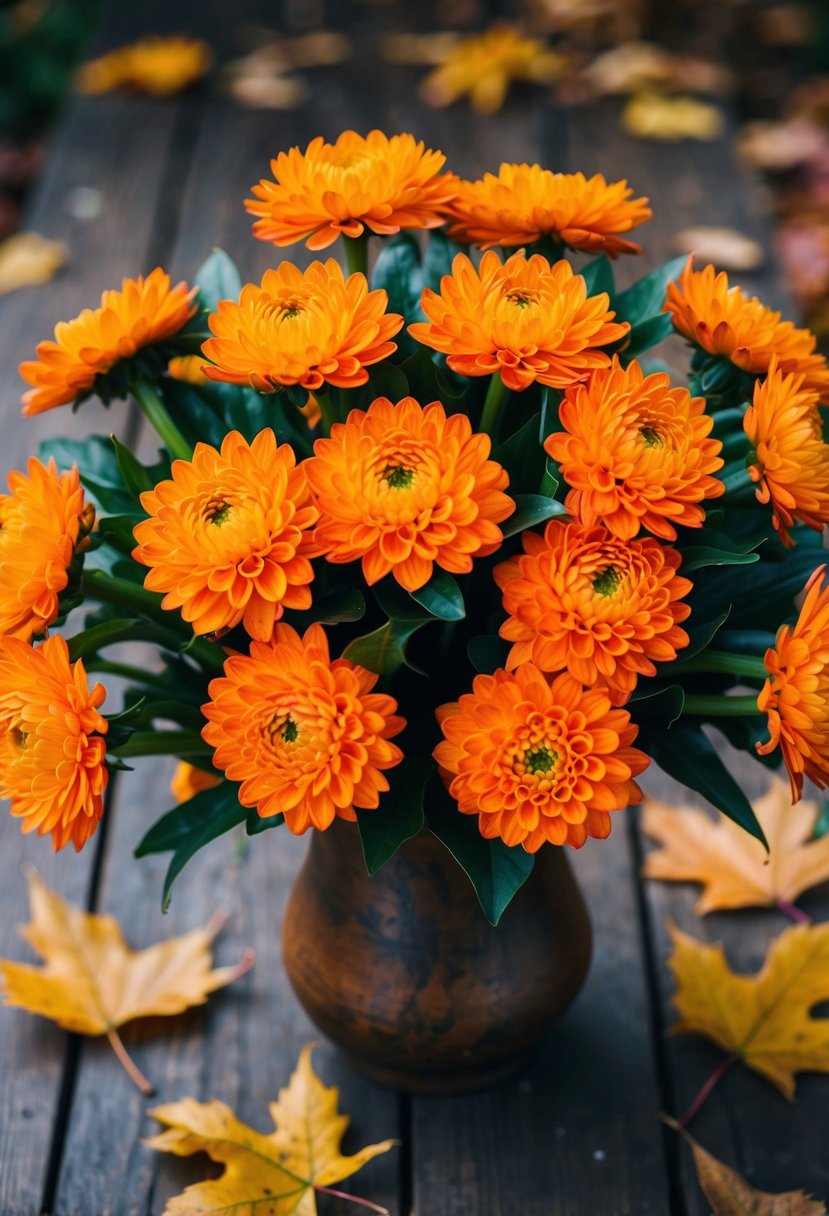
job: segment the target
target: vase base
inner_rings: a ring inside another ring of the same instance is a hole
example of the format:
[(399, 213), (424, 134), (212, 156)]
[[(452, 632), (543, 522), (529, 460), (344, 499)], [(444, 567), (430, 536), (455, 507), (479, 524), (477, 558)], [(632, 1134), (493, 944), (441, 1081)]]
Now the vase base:
[(343, 1053), (348, 1062), (362, 1075), (376, 1084), (405, 1093), (424, 1096), (450, 1096), (478, 1092), (502, 1083), (523, 1071), (529, 1061), (531, 1052), (527, 1050), (504, 1061), (486, 1065), (478, 1069), (455, 1070), (443, 1072), (431, 1071), (427, 1068), (409, 1071), (397, 1065), (361, 1059), (347, 1052)]

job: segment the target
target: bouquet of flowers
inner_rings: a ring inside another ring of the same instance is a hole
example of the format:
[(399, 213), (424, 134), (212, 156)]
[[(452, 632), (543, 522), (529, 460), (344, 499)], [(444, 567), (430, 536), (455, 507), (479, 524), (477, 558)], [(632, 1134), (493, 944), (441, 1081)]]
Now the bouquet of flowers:
[[(806, 775), (822, 787), (829, 776), (829, 590), (824, 588), (820, 533), (829, 516), (829, 462), (821, 410), (829, 401), (829, 369), (813, 338), (708, 268), (677, 259), (618, 291), (611, 261), (641, 250), (628, 236), (651, 212), (625, 183), (509, 163), (473, 182), (444, 171), (444, 157), (412, 137), (372, 131), (281, 153), (246, 202), (256, 236), (280, 249), (302, 240), (319, 257), (304, 270), (285, 260), (244, 286), (227, 254), (214, 252), (188, 287), (159, 269), (106, 292), (22, 363), (24, 414), (133, 397), (164, 446), (148, 466), (118, 437), (50, 438), (0, 498), (0, 790), (23, 827), (80, 850), (100, 823), (109, 773), (144, 754), (177, 756), (176, 805), (149, 828), (136, 853), (172, 852), (164, 893), (194, 852), (227, 830), (325, 831), (337, 817), (354, 822), (372, 873), (424, 826), (442, 840), (468, 874), (493, 922), (528, 876), (539, 848), (607, 837), (613, 813), (642, 799), (636, 779), (653, 760), (762, 840), (750, 803), (719, 758), (706, 723), (770, 766), (786, 765), (796, 801)], [(675, 330), (691, 345), (688, 384), (675, 385), (652, 350)], [(124, 707), (109, 716), (102, 677), (119, 677)], [(347, 270), (324, 252), (341, 239)]]

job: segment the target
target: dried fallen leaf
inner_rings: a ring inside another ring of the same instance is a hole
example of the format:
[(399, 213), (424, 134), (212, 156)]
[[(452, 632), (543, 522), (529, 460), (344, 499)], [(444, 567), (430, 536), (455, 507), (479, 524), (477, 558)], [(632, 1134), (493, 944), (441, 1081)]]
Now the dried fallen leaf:
[(404, 65), (436, 65), (443, 62), (462, 40), (458, 33), (446, 31), (438, 31), (425, 34), (403, 33), (391, 33), (380, 38), (380, 53), (382, 58), (388, 62)]
[(823, 151), (827, 142), (827, 135), (818, 124), (810, 119), (797, 118), (786, 122), (773, 122), (757, 121), (745, 125), (739, 135), (738, 150), (742, 159), (752, 166), (774, 172), (783, 172), (812, 159)]
[(482, 34), (463, 40), (450, 51), (440, 65), (422, 81), (419, 91), (421, 99), (429, 105), (437, 107), (446, 106), (467, 94), (474, 109), (483, 114), (492, 114), (501, 109), (513, 80), (541, 84), (553, 82), (562, 74), (567, 64), (567, 57), (551, 50), (541, 41), (523, 36), (517, 28), (506, 24), (496, 24)]
[(652, 92), (644, 92), (633, 96), (623, 111), (622, 120), (623, 128), (634, 137), (668, 141), (676, 141), (684, 139), (715, 140), (723, 131), (723, 120), (721, 112), (717, 107), (688, 96), (668, 97)]
[(645, 801), (643, 825), (646, 833), (660, 842), (662, 848), (647, 855), (643, 870), (645, 877), (665, 880), (702, 883), (704, 888), (694, 908), (699, 916), (715, 910), (752, 907), (791, 905), (805, 891), (829, 878), (829, 834), (817, 840), (811, 838), (820, 809), (816, 803), (805, 801), (792, 806), (788, 785), (775, 778), (766, 794), (752, 805), (769, 844), (768, 855), (762, 844), (722, 815), (714, 819), (706, 812), (686, 806), (674, 806), (651, 799)]
[(209, 993), (234, 981), (252, 967), (254, 951), (248, 950), (238, 965), (212, 970), (212, 942), (225, 917), (215, 917), (209, 925), (138, 951), (128, 949), (119, 924), (112, 916), (92, 914), (71, 905), (43, 883), (35, 872), (29, 873), (29, 887), (32, 921), (22, 929), (24, 937), (45, 962), (42, 967), (0, 959), (0, 974), (4, 983), (4, 1004), (21, 1007), (52, 1020), (67, 1030), (88, 1035), (106, 1035), (121, 1062), (143, 1091), (152, 1094), (152, 1088), (128, 1056), (117, 1029), (135, 1018), (173, 1015), (205, 1002)]
[(712, 1207), (712, 1216), (827, 1216), (827, 1209), (823, 1203), (812, 1199), (801, 1190), (775, 1194), (760, 1191), (751, 1186), (741, 1174), (721, 1162), (705, 1149), (673, 1119), (666, 1118), (665, 1122), (683, 1137), (691, 1149), (701, 1190)]
[(645, 92), (653, 90), (675, 92), (686, 90), (698, 93), (716, 94), (727, 93), (732, 85), (731, 73), (721, 65), (687, 56), (673, 54), (657, 43), (626, 41), (594, 58), (582, 71), (582, 78), (593, 92), (601, 96)]
[[(316, 1216), (316, 1194), (353, 1175), (375, 1156), (386, 1152), (396, 1144), (393, 1139), (365, 1147), (353, 1156), (343, 1156), (339, 1146), (350, 1120), (337, 1111), (338, 1089), (324, 1086), (314, 1072), (311, 1061), (312, 1043), (302, 1048), (295, 1073), (269, 1109), (276, 1131), (264, 1135), (238, 1120), (231, 1109), (220, 1101), (202, 1103), (190, 1098), (159, 1106), (149, 1113), (166, 1128), (146, 1142), (150, 1147), (185, 1157), (202, 1151), (226, 1168), (220, 1177), (189, 1186), (182, 1194), (169, 1200), (163, 1216), (197, 1216), (198, 1212), (219, 1216), (224, 1213), (258, 1212), (265, 1216)], [(382, 1213), (378, 1206), (360, 1200), (363, 1205)]]
[(22, 287), (39, 285), (51, 280), (67, 259), (67, 248), (62, 242), (48, 239), (34, 232), (20, 232), (9, 237), (0, 244), (0, 295), (7, 294)]
[(765, 963), (756, 975), (735, 974), (728, 965), (721, 945), (702, 943), (669, 925), (674, 947), (669, 963), (678, 984), (674, 1000), (681, 1018), (673, 1031), (697, 1033), (710, 1038), (730, 1054), (768, 1079), (789, 1099), (794, 1096), (796, 1071), (829, 1072), (829, 1019), (810, 1017), (811, 1008), (829, 998), (829, 923), (817, 926), (797, 925), (786, 930), (772, 942)]
[(674, 244), (679, 252), (695, 253), (700, 262), (711, 262), (719, 269), (743, 271), (758, 269), (766, 259), (762, 244), (731, 228), (710, 226), (697, 226), (683, 230), (675, 236)]

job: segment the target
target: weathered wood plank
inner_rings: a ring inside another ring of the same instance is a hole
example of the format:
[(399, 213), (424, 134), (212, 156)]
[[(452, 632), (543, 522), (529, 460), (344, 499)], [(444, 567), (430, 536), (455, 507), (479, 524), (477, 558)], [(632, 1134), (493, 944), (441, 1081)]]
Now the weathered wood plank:
[[(655, 264), (676, 253), (672, 238), (684, 226), (706, 224), (730, 226), (758, 239), (769, 252), (769, 263), (752, 275), (730, 276), (771, 305), (789, 311), (772, 254), (773, 242), (755, 183), (739, 171), (732, 132), (712, 143), (664, 145), (633, 141), (619, 132), (615, 105), (575, 113), (572, 118), (572, 166), (628, 178), (635, 188), (650, 195), (656, 217), (643, 231), (648, 263)], [(794, 1107), (755, 1074), (737, 1066), (724, 1078), (691, 1130), (720, 1157), (744, 1171), (758, 1186), (773, 1191), (802, 1187), (825, 1200), (829, 1197), (829, 1164), (825, 1127), (827, 1093), (825, 1080), (806, 1076), (800, 1081)], [(674, 884), (646, 883), (648, 945), (657, 979), (658, 1024), (669, 1028), (675, 1018), (671, 1002), (673, 984), (665, 963), (670, 946), (665, 927), (669, 919), (703, 941), (723, 941), (730, 962), (737, 970), (754, 971), (760, 966), (772, 938), (791, 922), (773, 911), (722, 913), (700, 919), (692, 912), (696, 891)], [(665, 1101), (672, 1113), (681, 1115), (723, 1055), (703, 1039), (665, 1037), (661, 1043), (666, 1079)], [(676, 1163), (687, 1216), (707, 1216), (709, 1209), (699, 1191), (687, 1153), (669, 1140), (668, 1149)], [(729, 763), (752, 796), (762, 792), (767, 780), (763, 768), (721, 743)], [(654, 775), (643, 783), (668, 801), (701, 802), (667, 778)], [(818, 921), (829, 918), (829, 887), (803, 899), (804, 908)], [(687, 368), (687, 351), (677, 345), (680, 368)]]

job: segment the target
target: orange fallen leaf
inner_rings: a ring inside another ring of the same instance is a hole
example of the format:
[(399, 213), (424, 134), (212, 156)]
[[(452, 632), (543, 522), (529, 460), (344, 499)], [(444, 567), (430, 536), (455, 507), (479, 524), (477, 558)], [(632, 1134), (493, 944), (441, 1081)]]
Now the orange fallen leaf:
[(669, 929), (675, 948), (668, 962), (678, 983), (674, 1000), (681, 1019), (672, 1030), (700, 1034), (711, 1039), (732, 1056), (764, 1076), (788, 1098), (793, 1098), (797, 1071), (829, 1072), (829, 1019), (810, 1017), (810, 1009), (829, 998), (829, 923), (817, 926), (797, 925), (786, 930), (772, 942), (762, 969), (755, 975), (735, 974), (729, 967), (721, 945), (701, 943), (670, 924)]
[(9, 237), (0, 243), (0, 295), (7, 294), (22, 287), (39, 285), (50, 281), (67, 260), (67, 249), (63, 242), (48, 239), (34, 232), (20, 232)]
[(715, 910), (751, 907), (791, 905), (805, 891), (829, 878), (829, 834), (817, 840), (811, 838), (819, 812), (817, 803), (805, 801), (792, 806), (788, 786), (775, 777), (767, 793), (752, 805), (768, 842), (768, 855), (763, 845), (725, 817), (712, 818), (707, 812), (684, 806), (677, 807), (648, 798), (644, 805), (643, 827), (647, 835), (661, 842), (662, 848), (647, 855), (643, 869), (644, 877), (664, 880), (702, 883), (704, 888), (694, 908), (700, 916)]
[[(166, 1128), (146, 1142), (150, 1147), (182, 1156), (203, 1152), (226, 1168), (220, 1177), (188, 1186), (184, 1193), (169, 1200), (163, 1216), (196, 1216), (200, 1213), (258, 1212), (265, 1216), (316, 1216), (316, 1192), (339, 1195), (330, 1187), (354, 1174), (373, 1158), (390, 1150), (397, 1141), (387, 1140), (364, 1148), (352, 1156), (344, 1156), (339, 1148), (350, 1119), (338, 1112), (338, 1089), (324, 1086), (314, 1072), (311, 1061), (312, 1043), (301, 1050), (297, 1068), (270, 1111), (276, 1130), (266, 1135), (241, 1122), (227, 1105), (218, 1101), (202, 1103), (190, 1098), (159, 1106), (149, 1113)], [(379, 1213), (386, 1210), (361, 1199), (360, 1204)]]
[(723, 115), (717, 107), (688, 96), (667, 97), (653, 92), (642, 92), (632, 97), (622, 113), (622, 126), (630, 134), (637, 137), (668, 141), (676, 141), (684, 139), (714, 140), (723, 132)]
[(501, 109), (513, 80), (540, 84), (551, 83), (563, 73), (568, 61), (562, 54), (549, 50), (543, 42), (523, 36), (517, 28), (506, 24), (496, 24), (481, 34), (464, 40), (451, 49), (441, 64), (422, 81), (419, 92), (421, 99), (429, 105), (437, 107), (447, 106), (467, 93), (474, 109), (483, 114), (492, 114)]
[(758, 269), (765, 261), (765, 251), (760, 243), (732, 228), (713, 226), (696, 226), (682, 230), (675, 236), (674, 245), (679, 252), (696, 253), (698, 262), (711, 262), (719, 269), (743, 271)]
[(0, 959), (5, 1002), (50, 1019), (69, 1031), (95, 1036), (106, 1035), (123, 1065), (144, 1092), (153, 1093), (152, 1088), (129, 1057), (117, 1029), (136, 1018), (177, 1014), (205, 1002), (209, 993), (234, 981), (252, 967), (254, 951), (248, 950), (237, 966), (212, 969), (212, 941), (225, 919), (218, 915), (206, 926), (135, 952), (128, 948), (117, 920), (110, 916), (89, 913), (66, 902), (33, 872), (29, 873), (29, 887), (32, 921), (22, 929), (23, 935), (45, 962), (42, 967)]
[(751, 1186), (741, 1174), (721, 1162), (705, 1149), (673, 1119), (666, 1118), (665, 1122), (683, 1137), (691, 1149), (701, 1190), (712, 1207), (712, 1216), (827, 1216), (827, 1210), (824, 1204), (809, 1197), (802, 1190), (779, 1193), (762, 1192)]

